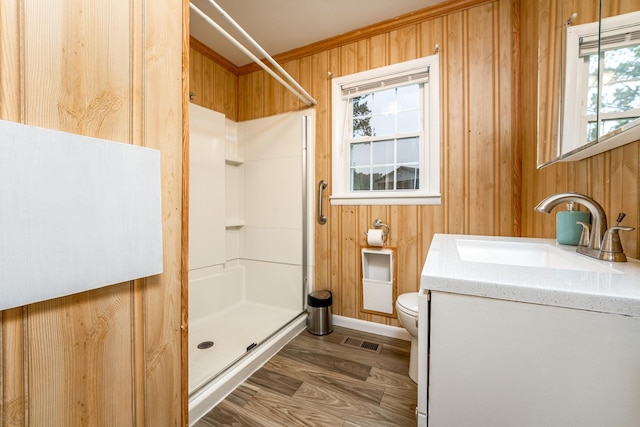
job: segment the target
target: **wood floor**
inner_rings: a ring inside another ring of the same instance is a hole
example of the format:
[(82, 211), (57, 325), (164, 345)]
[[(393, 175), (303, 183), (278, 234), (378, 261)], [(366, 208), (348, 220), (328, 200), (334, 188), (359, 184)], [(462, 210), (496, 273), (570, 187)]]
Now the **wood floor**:
[[(416, 426), (415, 412), (417, 388), (407, 375), (409, 360), (410, 342), (361, 332), (336, 326), (333, 333), (320, 337), (310, 334), (305, 330), (288, 344), (258, 371), (197, 423), (194, 427), (237, 426), (401, 426)], [(345, 337), (349, 337), (382, 344), (380, 352), (376, 353), (340, 344)]]

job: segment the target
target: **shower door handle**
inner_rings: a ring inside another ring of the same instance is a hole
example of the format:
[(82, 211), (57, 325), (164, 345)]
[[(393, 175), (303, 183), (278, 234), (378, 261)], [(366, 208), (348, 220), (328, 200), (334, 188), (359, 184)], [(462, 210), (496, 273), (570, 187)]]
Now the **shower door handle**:
[(318, 217), (317, 219), (319, 224), (323, 225), (327, 223), (327, 218), (323, 213), (323, 192), (327, 187), (327, 183), (324, 179), (319, 182), (318, 193)]

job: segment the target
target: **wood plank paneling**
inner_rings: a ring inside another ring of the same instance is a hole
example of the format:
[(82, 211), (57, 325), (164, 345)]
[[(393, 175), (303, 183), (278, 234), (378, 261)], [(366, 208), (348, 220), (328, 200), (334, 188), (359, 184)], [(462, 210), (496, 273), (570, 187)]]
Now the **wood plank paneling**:
[(381, 34), (383, 35), (374, 36), (368, 39), (367, 42), (368, 53), (367, 56), (368, 69), (372, 69), (381, 67), (387, 64), (388, 60), (387, 55), (388, 55), (387, 44), (387, 38), (386, 34)]
[(188, 422), (182, 419), (182, 404), (187, 402), (181, 397), (182, 383), (181, 376), (183, 372), (181, 359), (183, 342), (181, 316), (183, 294), (182, 269), (182, 244), (181, 231), (183, 227), (182, 202), (183, 126), (183, 105), (186, 94), (183, 87), (183, 37), (187, 36), (187, 30), (183, 28), (183, 13), (187, 12), (182, 0), (169, 0), (160, 4), (146, 3), (143, 28), (146, 33), (144, 49), (140, 54), (144, 59), (144, 127), (143, 140), (133, 142), (161, 151), (162, 200), (163, 222), (164, 273), (145, 279), (145, 284), (143, 312), (137, 314), (143, 316), (145, 331), (144, 337), (145, 371), (136, 374), (145, 378), (145, 414), (136, 414), (136, 418), (144, 416), (145, 425), (179, 425)]
[(213, 106), (217, 103), (214, 95), (216, 93), (215, 88), (216, 73), (215, 73), (214, 69), (217, 64), (216, 64), (211, 61), (203, 61), (202, 68), (202, 91), (201, 95), (203, 104), (206, 105)]
[[(558, 164), (540, 170), (536, 170), (536, 157), (538, 1), (497, 0), (449, 2), (432, 12), (425, 10), (391, 27), (376, 24), (370, 33), (363, 31), (276, 56), (317, 100), (315, 183), (326, 178), (331, 193), (331, 143), (330, 72), (336, 77), (430, 54), (439, 44), (441, 59), (442, 122), (441, 127), (441, 185), (443, 196), (441, 205), (413, 207), (393, 206), (327, 206), (328, 198), (324, 200), (329, 223), (315, 226), (315, 282), (317, 287), (331, 289), (334, 293), (334, 312), (341, 315), (396, 325), (395, 320), (360, 312), (357, 287), (361, 286), (359, 246), (365, 242), (363, 233), (375, 218), (380, 218), (392, 227), (389, 244), (399, 247), (398, 292), (418, 290), (419, 272), (434, 233), (450, 233), (555, 237), (555, 216), (533, 212), (533, 207), (544, 197), (560, 191), (577, 191), (593, 196), (604, 205), (611, 223), (620, 210), (628, 213), (624, 223), (637, 227), (640, 218), (638, 170), (640, 141), (584, 161)], [(240, 70), (238, 80), (238, 115), (242, 121), (305, 107), (281, 87), (262, 84), (269, 76), (248, 66)], [(637, 231), (621, 234), (627, 255), (640, 257), (640, 243)], [(637, 0), (620, 0), (610, 10), (624, 11), (637, 5)], [(269, 105), (268, 97), (279, 98), (278, 89), (284, 93), (281, 106)], [(595, 10), (582, 2), (578, 3), (588, 15)]]
[(26, 344), (26, 334), (24, 326), (25, 318), (24, 314), (25, 308), (20, 307), (0, 312), (0, 318), (2, 329), (0, 339), (1, 356), (0, 361), (0, 397), (2, 404), (0, 404), (0, 421), (3, 426), (23, 426), (26, 422), (26, 398), (28, 377), (27, 362), (29, 356)]
[[(22, 16), (19, 8), (12, 4), (5, 2), (0, 2), (0, 92), (2, 95), (0, 98), (0, 116), (6, 120), (19, 121), (22, 117), (22, 110), (20, 101), (22, 93), (21, 88), (23, 80), (24, 68), (24, 63), (20, 59), (20, 45), (15, 40), (16, 35), (21, 34), (23, 30)], [(3, 77), (1, 76), (12, 76), (12, 78)]]
[(444, 114), (442, 127), (445, 158), (442, 165), (444, 178), (443, 197), (443, 205), (446, 209), (446, 225), (450, 233), (464, 233), (468, 223), (468, 214), (466, 204), (468, 193), (467, 171), (469, 170), (468, 148), (468, 132), (464, 131), (469, 128), (467, 112), (468, 97), (465, 78), (466, 51), (464, 41), (466, 37), (464, 14), (461, 12), (445, 16), (443, 47), (442, 76), (442, 105)]
[[(605, 208), (610, 226), (614, 223), (619, 211), (627, 214), (623, 224), (638, 227), (640, 215), (640, 184), (638, 172), (640, 141), (576, 162), (556, 163), (541, 169), (536, 169), (536, 124), (538, 100), (537, 91), (537, 41), (539, 36), (538, 17), (541, 7), (543, 12), (551, 10), (552, 0), (532, 2), (521, 0), (519, 5), (522, 10), (521, 15), (520, 47), (521, 61), (519, 87), (521, 102), (519, 106), (521, 123), (517, 133), (522, 155), (522, 201), (521, 212), (523, 236), (555, 238), (555, 215), (534, 212), (533, 208), (543, 198), (555, 193), (571, 191), (580, 192), (594, 198)], [(565, 10), (580, 10), (581, 22), (587, 22), (597, 17), (598, 2), (579, 1), (568, 5)], [(639, 233), (637, 229), (631, 232), (624, 232), (620, 235), (626, 254), (634, 258), (640, 257)], [(639, 1), (613, 0), (606, 2), (605, 15), (611, 13), (623, 13), (640, 9)], [(548, 57), (542, 56), (541, 63), (548, 63)]]
[[(391, 226), (389, 245), (398, 247), (398, 292), (416, 291), (419, 287), (419, 275), (433, 234), (438, 232), (517, 235), (518, 213), (514, 207), (515, 193), (514, 136), (514, 112), (512, 107), (514, 70), (513, 6), (511, 0), (501, 0), (490, 2), (459, 2), (459, 7), (398, 26), (301, 57), (288, 59), (287, 65), (299, 70), (298, 80), (318, 101), (316, 131), (316, 181), (328, 179), (331, 192), (331, 143), (330, 80), (324, 76), (330, 71), (336, 77), (433, 54), (437, 43), (440, 48), (441, 59), (442, 123), (442, 165), (441, 183), (443, 202), (441, 206), (329, 206), (327, 226), (316, 225), (316, 286), (332, 290), (334, 294), (334, 314), (398, 326), (397, 319), (360, 312), (361, 263), (360, 246), (365, 243), (364, 233), (378, 217)], [(255, 102), (270, 102), (266, 84), (261, 89), (255, 83), (259, 76), (270, 79), (262, 70), (239, 76), (239, 116), (243, 120), (257, 118), (267, 113), (266, 104), (260, 109)], [(291, 110), (291, 106), (280, 110), (269, 104), (268, 111), (273, 114)], [(327, 55), (327, 61), (313, 61), (317, 54)]]
[(388, 36), (389, 44), (388, 51), (389, 63), (391, 64), (411, 60), (417, 58), (418, 45), (417, 32), (417, 25), (412, 25), (390, 32)]
[(466, 168), (469, 196), (465, 210), (468, 223), (468, 231), (472, 234), (495, 234), (494, 219), (497, 215), (494, 197), (501, 197), (497, 191), (495, 172), (496, 151), (500, 146), (499, 141), (493, 139), (497, 136), (494, 119), (496, 114), (497, 102), (494, 90), (498, 71), (494, 64), (500, 58), (494, 49), (495, 29), (497, 24), (494, 20), (492, 5), (487, 5), (470, 10), (466, 13), (465, 28), (466, 37), (464, 43), (468, 58), (465, 74), (468, 100), (466, 115), (468, 122), (468, 141), (465, 150), (468, 154), (468, 164)]
[(99, 425), (104, 420), (109, 420), (118, 425), (132, 425), (134, 412), (132, 395), (134, 376), (133, 363), (123, 363), (115, 371), (109, 362), (132, 354), (130, 284), (121, 284), (28, 306), (27, 326), (28, 362), (29, 378), (28, 417), (30, 425), (50, 425), (55, 420), (81, 420), (88, 425)]
[(0, 422), (2, 426), (87, 425), (179, 425), (183, 424), (182, 367), (181, 267), (183, 104), (186, 100), (183, 58), (187, 58), (185, 24), (189, 5), (181, 0), (171, 0), (155, 6), (146, 1), (108, 2), (80, 0), (72, 3), (56, 1), (0, 2), (0, 119), (8, 120), (158, 149), (161, 153), (164, 273), (153, 277), (119, 284), (0, 312)]
[(192, 102), (197, 105), (204, 106), (203, 95), (203, 67), (204, 55), (193, 48), (190, 48), (189, 53), (189, 90), (192, 98)]
[(196, 94), (191, 101), (195, 104), (221, 113), (232, 120), (237, 121), (237, 87), (238, 77), (233, 71), (219, 64), (219, 58), (211, 51), (194, 39), (191, 39), (191, 45), (189, 51), (189, 92)]
[[(26, 412), (28, 372), (27, 368), (28, 350), (25, 344), (26, 337), (25, 326), (25, 307), (20, 307), (0, 312), (0, 426), (24, 426), (26, 422)], [(20, 46), (16, 36), (22, 34), (22, 26), (20, 10), (16, 5), (5, 2), (0, 2), (0, 118), (17, 122), (21, 121), (23, 116), (23, 109), (20, 101), (22, 97), (23, 71), (24, 64), (20, 59)]]
[(497, 63), (499, 71), (498, 82), (503, 82), (510, 78), (511, 84), (506, 92), (503, 84), (496, 84), (498, 108), (497, 126), (500, 141), (499, 164), (500, 174), (498, 184), (498, 189), (510, 189), (512, 200), (511, 204), (505, 202), (501, 203), (501, 209), (511, 208), (510, 214), (497, 215), (496, 221), (499, 235), (508, 235), (512, 233), (519, 235), (521, 227), (520, 213), (521, 185), (521, 159), (520, 146), (516, 142), (519, 119), (517, 112), (517, 107), (520, 103), (518, 90), (520, 53), (519, 52), (519, 23), (520, 15), (517, 0), (512, 2), (497, 10), (498, 18), (498, 25), (496, 37), (497, 48), (500, 59)]
[[(301, 102), (299, 98), (289, 91), (284, 91), (284, 97), (282, 109), (281, 111), (294, 111), (300, 108)], [(284, 70), (292, 76), (297, 82), (299, 79), (299, 65), (297, 61), (292, 61), (286, 63), (282, 65)]]

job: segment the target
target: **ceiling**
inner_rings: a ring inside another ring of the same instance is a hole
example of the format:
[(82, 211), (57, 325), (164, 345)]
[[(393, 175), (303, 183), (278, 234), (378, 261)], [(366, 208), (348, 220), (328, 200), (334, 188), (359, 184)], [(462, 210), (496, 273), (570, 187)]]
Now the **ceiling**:
[[(241, 26), (269, 55), (273, 56), (332, 37), (439, 3), (444, 0), (216, 0), (217, 4)], [(250, 63), (251, 59), (229, 41), (191, 9), (190, 24), (191, 35), (234, 64), (239, 67)], [(190, 1), (261, 59), (262, 55), (246, 41), (208, 0), (194, 0)]]

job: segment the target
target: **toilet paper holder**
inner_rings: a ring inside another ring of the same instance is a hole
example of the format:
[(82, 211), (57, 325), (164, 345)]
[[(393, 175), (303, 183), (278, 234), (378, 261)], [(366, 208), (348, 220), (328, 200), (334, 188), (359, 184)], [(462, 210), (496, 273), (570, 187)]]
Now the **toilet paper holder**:
[[(377, 229), (382, 228), (383, 228), (382, 237), (383, 237), (383, 241), (386, 241), (386, 239), (390, 231), (390, 229), (388, 225), (384, 223), (383, 223), (381, 219), (375, 219), (372, 224), (373, 227)], [(365, 236), (368, 236), (367, 232), (364, 232)]]

